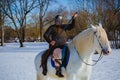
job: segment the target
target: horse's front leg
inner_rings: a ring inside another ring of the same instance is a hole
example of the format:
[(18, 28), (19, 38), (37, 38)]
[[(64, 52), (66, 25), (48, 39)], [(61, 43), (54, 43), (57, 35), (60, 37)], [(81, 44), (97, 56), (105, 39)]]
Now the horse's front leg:
[(88, 64), (85, 68), (85, 70), (81, 73), (80, 77), (81, 79), (79, 80), (90, 80), (91, 70), (91, 66), (88, 66)]
[(36, 76), (37, 80), (43, 80), (42, 74), (41, 76), (38, 72)]
[(76, 74), (71, 74), (67, 73), (67, 78), (66, 76), (67, 79), (65, 80), (81, 80), (76, 78)]
[(82, 76), (80, 80), (89, 80), (91, 79), (87, 76), (82, 77), (84, 76)]

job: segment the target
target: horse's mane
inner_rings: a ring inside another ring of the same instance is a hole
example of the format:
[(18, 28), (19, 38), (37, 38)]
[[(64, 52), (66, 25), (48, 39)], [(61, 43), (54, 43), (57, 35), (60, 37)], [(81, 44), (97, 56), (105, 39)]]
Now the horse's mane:
[(79, 38), (83, 38), (87, 36), (88, 36), (96, 30), (92, 27), (90, 27), (86, 29), (81, 32), (74, 37), (72, 41), (73, 41)]

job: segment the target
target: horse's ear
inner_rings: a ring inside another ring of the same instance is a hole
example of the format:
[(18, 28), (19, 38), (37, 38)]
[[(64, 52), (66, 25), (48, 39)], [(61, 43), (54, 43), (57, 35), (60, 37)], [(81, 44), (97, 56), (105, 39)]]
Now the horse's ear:
[(95, 26), (91, 24), (91, 28), (96, 29), (96, 27)]
[(91, 26), (90, 24), (91, 28), (93, 28), (94, 31), (96, 31), (97, 27), (91, 24)]
[(103, 24), (99, 23), (99, 27), (102, 27), (102, 25)]

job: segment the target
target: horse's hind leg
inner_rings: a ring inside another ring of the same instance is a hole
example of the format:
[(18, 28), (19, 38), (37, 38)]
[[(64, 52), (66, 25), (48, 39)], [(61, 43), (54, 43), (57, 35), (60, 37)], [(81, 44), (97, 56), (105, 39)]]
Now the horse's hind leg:
[(40, 76), (37, 74), (36, 76), (37, 80), (40, 80)]

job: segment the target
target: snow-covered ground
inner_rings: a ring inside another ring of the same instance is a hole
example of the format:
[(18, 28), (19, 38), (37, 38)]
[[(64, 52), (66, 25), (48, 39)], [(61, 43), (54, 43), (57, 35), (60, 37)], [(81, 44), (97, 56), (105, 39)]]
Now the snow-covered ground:
[[(24, 43), (24, 47), (23, 48), (19, 48), (19, 43), (6, 43), (4, 47), (0, 47), (0, 80), (36, 80), (36, 76), (35, 72), (34, 61), (35, 56), (41, 51), (47, 49), (45, 48), (49, 48), (48, 47), (47, 43)], [(108, 56), (104, 56), (102, 60), (98, 62), (94, 67), (93, 65), (93, 70), (91, 76), (91, 80), (120, 80), (120, 49), (116, 50), (117, 49), (113, 49), (111, 54)], [(100, 56), (94, 56), (95, 58)]]

